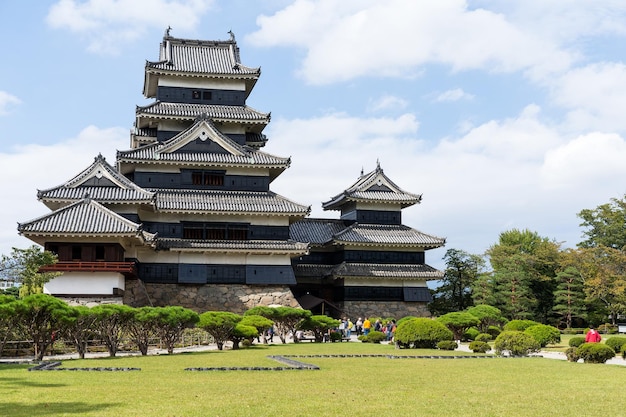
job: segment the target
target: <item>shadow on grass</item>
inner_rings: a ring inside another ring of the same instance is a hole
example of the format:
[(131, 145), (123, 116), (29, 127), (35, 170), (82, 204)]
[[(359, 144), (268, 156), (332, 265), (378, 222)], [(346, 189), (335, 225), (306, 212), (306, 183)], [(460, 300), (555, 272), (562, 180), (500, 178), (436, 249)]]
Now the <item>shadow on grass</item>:
[(88, 413), (96, 414), (101, 411), (111, 407), (115, 407), (120, 405), (119, 403), (99, 404), (79, 402), (42, 402), (36, 403), (4, 402), (0, 404), (0, 415), (17, 417), (22, 416), (43, 416), (66, 415), (76, 414), (80, 415)]
[[(44, 383), (38, 382), (23, 378), (5, 377), (0, 377), (0, 386), (10, 386), (33, 387), (39, 387), (48, 388), (63, 387), (67, 384), (53, 383)], [(4, 404), (0, 404), (0, 410), (1, 410)], [(0, 415), (5, 415), (5, 414), (0, 413)], [(11, 414), (6, 414), (7, 415)]]

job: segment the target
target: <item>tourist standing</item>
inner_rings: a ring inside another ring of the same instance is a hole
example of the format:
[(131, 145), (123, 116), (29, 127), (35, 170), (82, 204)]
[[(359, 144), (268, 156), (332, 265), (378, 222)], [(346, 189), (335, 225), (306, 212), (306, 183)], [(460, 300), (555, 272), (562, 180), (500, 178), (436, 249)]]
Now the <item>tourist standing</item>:
[(356, 323), (356, 330), (357, 336), (360, 336), (362, 334), (363, 326), (363, 321), (361, 317), (359, 317)]
[(363, 333), (364, 335), (368, 335), (372, 326), (370, 320), (366, 317), (363, 322)]
[(586, 343), (599, 343), (602, 339), (600, 334), (593, 326), (589, 326), (589, 330), (586, 335), (585, 340)]

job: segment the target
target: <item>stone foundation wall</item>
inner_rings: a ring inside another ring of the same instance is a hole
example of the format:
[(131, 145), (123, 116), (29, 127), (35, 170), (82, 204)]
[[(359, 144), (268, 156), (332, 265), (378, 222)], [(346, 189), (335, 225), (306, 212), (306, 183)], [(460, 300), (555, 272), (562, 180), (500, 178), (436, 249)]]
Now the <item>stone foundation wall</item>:
[(101, 297), (93, 296), (95, 297), (84, 296), (72, 297), (64, 296), (58, 298), (64, 301), (71, 306), (80, 306), (93, 307), (98, 305), (107, 304), (123, 304), (123, 300), (122, 297), (113, 297), (105, 296)]
[(413, 302), (391, 301), (345, 301), (343, 304), (343, 314), (354, 321), (359, 317), (371, 317), (394, 318), (399, 319), (406, 316), (425, 317), (430, 317), (431, 315), (427, 308), (427, 303)]
[(189, 308), (200, 313), (207, 311), (228, 311), (241, 314), (253, 307), (260, 305), (266, 306), (275, 305), (294, 307), (300, 307), (288, 286), (272, 285), (248, 285), (226, 284), (194, 285), (160, 284), (143, 283), (139, 280), (127, 280), (125, 285), (124, 304), (136, 307), (153, 305), (154, 306), (180, 306)]

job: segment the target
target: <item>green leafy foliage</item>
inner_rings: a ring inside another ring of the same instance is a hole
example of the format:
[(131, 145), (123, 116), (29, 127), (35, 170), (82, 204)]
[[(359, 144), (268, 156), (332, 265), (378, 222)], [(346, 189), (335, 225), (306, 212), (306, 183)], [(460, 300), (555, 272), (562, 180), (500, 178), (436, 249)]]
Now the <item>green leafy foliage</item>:
[(359, 336), (359, 340), (365, 343), (379, 343), (385, 340), (386, 340), (386, 336), (383, 332), (377, 331), (370, 331), (367, 335), (363, 335)]
[(453, 333), (443, 324), (434, 320), (426, 318), (416, 318), (404, 321), (398, 324), (394, 339), (399, 347), (430, 348), (435, 348), (438, 342), (444, 340), (453, 340)]
[(476, 338), (480, 333), (480, 332), (477, 328), (473, 327), (468, 329), (467, 329), (463, 335), (462, 341), (463, 340), (475, 340)]
[(108, 304), (102, 304), (92, 308), (92, 312), (96, 317), (94, 326), (99, 338), (104, 342), (111, 357), (116, 356), (123, 335), (126, 330), (127, 323), (131, 320), (134, 315), (134, 309), (128, 305)]
[(469, 308), (465, 311), (479, 319), (479, 323), (477, 326), (478, 330), (482, 332), (486, 332), (490, 326), (499, 326), (507, 321), (502, 314), (501, 310), (493, 306), (484, 304), (480, 304)]
[(21, 303), (17, 305), (20, 322), (24, 327), (27, 334), (33, 342), (35, 355), (38, 360), (42, 360), (46, 349), (53, 341), (55, 336), (62, 328), (63, 317), (69, 314), (70, 308), (66, 303), (55, 297), (45, 294), (32, 294), (23, 298)]
[(561, 335), (559, 330), (553, 326), (541, 324), (537, 324), (529, 327), (523, 332), (530, 335), (538, 341), (541, 347), (545, 347), (549, 344), (554, 344), (559, 343), (561, 339)]
[(195, 311), (179, 306), (169, 306), (165, 307), (158, 307), (154, 308), (153, 313), (156, 326), (156, 331), (162, 342), (168, 351), (169, 355), (173, 353), (175, 344), (181, 337), (185, 329), (192, 328), (199, 320), (199, 316)]
[(220, 311), (209, 311), (200, 315), (199, 321), (196, 326), (208, 332), (213, 338), (219, 350), (223, 350), (224, 343), (232, 338), (235, 327), (242, 319), (243, 317), (235, 313)]
[(340, 323), (340, 320), (334, 319), (328, 316), (324, 315), (313, 315), (301, 321), (298, 325), (298, 329), (312, 331), (316, 342), (322, 342), (325, 334), (327, 334), (330, 329), (334, 329), (338, 327)]
[(540, 323), (532, 320), (528, 320), (517, 319), (513, 320), (512, 320), (505, 324), (504, 329), (506, 331), (523, 331), (532, 326), (534, 326), (540, 324)]
[(512, 356), (526, 356), (531, 353), (538, 352), (540, 348), (539, 342), (533, 337), (520, 331), (504, 331), (495, 339), (494, 348), (498, 355), (507, 353)]
[(575, 336), (570, 339), (568, 343), (570, 347), (578, 347), (584, 343), (585, 343), (585, 337), (581, 336)]
[(478, 353), (485, 353), (491, 350), (491, 346), (486, 342), (482, 341), (474, 341), (469, 344), (469, 349), (473, 351), (471, 352)]
[(486, 333), (482, 333), (478, 335), (477, 335), (475, 339), (475, 341), (489, 342), (493, 340), (492, 336), (490, 334)]
[(444, 340), (437, 343), (436, 347), (441, 350), (447, 350), (452, 351), (458, 348), (458, 345), (456, 341), (450, 340)]
[(565, 352), (568, 361), (573, 362), (577, 362), (580, 358), (577, 347), (572, 346), (568, 348), (567, 348)]
[(0, 261), (0, 271), (6, 279), (20, 283), (19, 293), (21, 297), (33, 294), (43, 293), (43, 285), (55, 277), (61, 274), (57, 272), (40, 272), (40, 268), (56, 263), (58, 257), (51, 252), (42, 250), (43, 249), (35, 244), (26, 249), (13, 248), (10, 255), (3, 255)]
[(615, 336), (608, 338), (605, 342), (605, 344), (610, 347), (616, 352), (614, 353), (620, 353), (622, 348), (626, 343), (626, 337), (621, 337)]
[(470, 328), (479, 324), (480, 320), (472, 314), (465, 312), (451, 312), (437, 318), (436, 320), (444, 325), (452, 331), (455, 340), (461, 340), (465, 332)]
[(615, 356), (615, 352), (612, 348), (601, 343), (585, 343), (578, 347), (576, 352), (579, 356), (586, 363), (604, 363)]

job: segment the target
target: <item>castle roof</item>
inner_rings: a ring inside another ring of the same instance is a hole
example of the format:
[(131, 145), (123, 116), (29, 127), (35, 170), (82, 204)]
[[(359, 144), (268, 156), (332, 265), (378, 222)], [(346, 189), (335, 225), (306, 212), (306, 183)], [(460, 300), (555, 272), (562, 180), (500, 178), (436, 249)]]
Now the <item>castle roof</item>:
[(142, 226), (129, 220), (107, 208), (91, 198), (84, 198), (80, 200), (35, 219), (22, 223), (18, 223), (18, 232), (36, 241), (36, 236), (89, 237), (131, 237), (140, 239), (146, 242), (152, 241), (156, 235), (142, 231)]
[(342, 206), (348, 202), (361, 202), (376, 203), (397, 204), (402, 208), (410, 206), (420, 202), (422, 197), (418, 195), (407, 192), (403, 190), (387, 177), (378, 163), (376, 169), (369, 173), (361, 175), (354, 184), (322, 204), (323, 210), (339, 210)]
[(411, 280), (431, 280), (440, 279), (444, 276), (442, 272), (428, 265), (422, 264), (392, 264), (370, 263), (356, 263), (344, 262), (338, 265), (316, 264), (299, 263), (294, 266), (294, 271), (296, 276), (303, 277), (317, 278), (324, 277), (332, 277), (333, 279), (346, 278), (379, 279), (383, 278), (388, 279)]
[(172, 74), (188, 76), (205, 76), (209, 74), (214, 77), (244, 79), (248, 80), (246, 84), (248, 93), (260, 75), (260, 68), (247, 67), (241, 63), (239, 49), (232, 33), (229, 40), (200, 40), (176, 38), (169, 35), (169, 28), (160, 45), (159, 60), (155, 62), (146, 61), (146, 78), (144, 86), (144, 94), (149, 97), (154, 96), (158, 81), (154, 74)]
[(290, 237), (295, 240), (320, 245), (330, 243), (342, 245), (377, 246), (383, 245), (387, 247), (411, 247), (429, 249), (440, 247), (445, 244), (445, 239), (426, 234), (412, 228), (402, 225), (365, 224), (345, 222), (341, 220), (319, 219), (303, 219), (291, 225), (290, 230)]
[(307, 253), (308, 249), (307, 244), (290, 240), (196, 240), (172, 238), (157, 238), (157, 250), (184, 251), (221, 252), (240, 252), (253, 253), (257, 255), (268, 254), (282, 254), (297, 255)]
[(301, 205), (291, 201), (271, 191), (263, 192), (215, 190), (194, 190), (160, 189), (156, 196), (156, 211), (163, 212), (179, 213), (186, 212), (239, 215), (260, 214), (271, 216), (276, 215), (285, 215), (303, 217), (309, 213), (310, 207)]
[(109, 164), (100, 153), (89, 166), (71, 179), (56, 187), (38, 191), (37, 197), (51, 208), (57, 208), (62, 205), (82, 199), (87, 196), (102, 203), (150, 203), (154, 198), (154, 193), (138, 186), (122, 175)]
[(215, 126), (209, 115), (203, 113), (197, 117), (193, 125), (166, 141), (151, 144), (134, 149), (117, 152), (118, 168), (123, 164), (149, 163), (185, 165), (190, 166), (201, 166), (205, 169), (209, 167), (244, 167), (269, 168), (272, 179), (290, 165), (290, 159), (277, 157), (248, 146), (241, 145), (220, 132)]
[(162, 102), (158, 100), (148, 105), (136, 107), (136, 128), (143, 128), (150, 127), (149, 123), (155, 119), (192, 120), (202, 114), (206, 114), (213, 120), (217, 122), (245, 124), (255, 126), (261, 130), (270, 122), (271, 115), (268, 113), (262, 113), (248, 106), (204, 104)]

